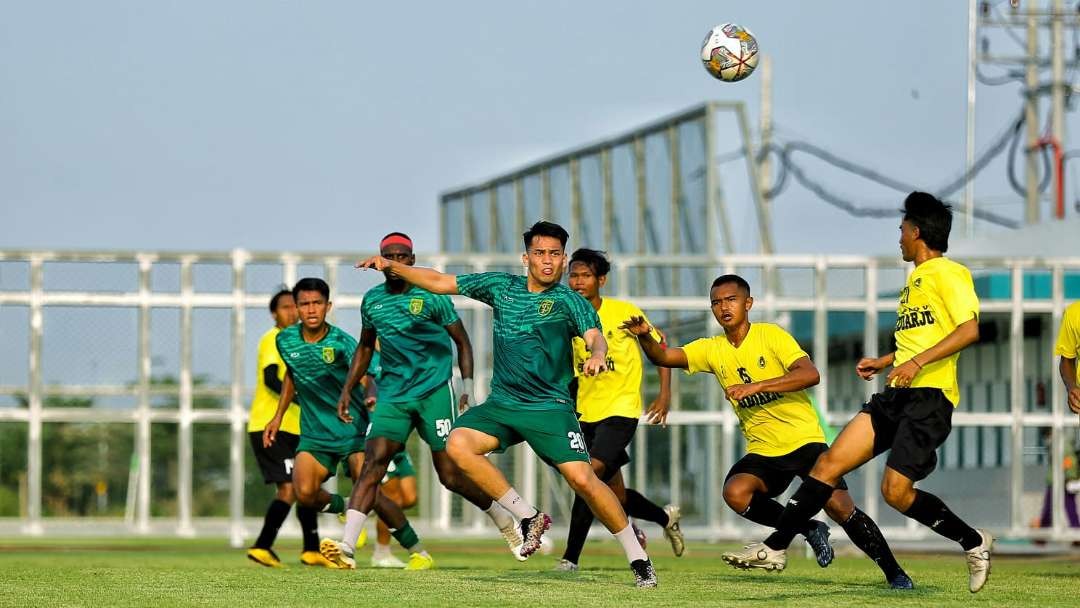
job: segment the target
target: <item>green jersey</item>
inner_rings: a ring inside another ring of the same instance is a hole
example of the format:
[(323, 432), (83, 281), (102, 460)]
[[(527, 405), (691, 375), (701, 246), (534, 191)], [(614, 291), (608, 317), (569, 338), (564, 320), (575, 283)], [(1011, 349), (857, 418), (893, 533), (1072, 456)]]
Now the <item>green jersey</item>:
[(354, 421), (349, 425), (337, 417), (337, 405), (341, 390), (345, 382), (357, 343), (348, 333), (331, 324), (325, 336), (319, 342), (309, 343), (303, 339), (300, 323), (281, 330), (276, 337), (277, 348), (291, 375), (296, 392), (296, 401), (300, 404), (301, 414), (300, 422), (301, 436), (309, 444), (335, 450), (342, 443), (364, 435), (368, 421), (367, 410), (362, 407), (364, 399), (362, 386), (358, 383), (352, 394), (350, 411)]
[(556, 284), (542, 292), (533, 293), (528, 290), (526, 277), (497, 272), (458, 275), (457, 283), (458, 293), (490, 305), (493, 310), (493, 374), (490, 389), (490, 399), (502, 403), (511, 403), (531, 409), (559, 409), (573, 406), (568, 387), (574, 375), (572, 339), (592, 328), (600, 329), (600, 321), (591, 304), (580, 295), (562, 284)]
[(405, 403), (419, 400), (448, 383), (452, 373), (453, 351), (446, 327), (459, 320), (449, 297), (435, 294), (411, 285), (402, 294), (391, 294), (383, 283), (369, 290), (364, 296), (361, 308), (361, 316), (364, 329), (374, 329), (379, 338), (381, 371), (378, 380), (380, 403)]

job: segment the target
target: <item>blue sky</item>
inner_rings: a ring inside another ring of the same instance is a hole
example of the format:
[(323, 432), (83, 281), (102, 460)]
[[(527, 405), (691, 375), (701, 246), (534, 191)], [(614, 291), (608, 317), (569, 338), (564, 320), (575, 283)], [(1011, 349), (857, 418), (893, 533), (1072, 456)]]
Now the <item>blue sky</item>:
[[(0, 246), (25, 248), (369, 250), (387, 230), (412, 232), (421, 251), (436, 249), (438, 191), (492, 175), (520, 163), (613, 133), (708, 99), (743, 100), (756, 118), (760, 83), (753, 77), (734, 86), (707, 77), (697, 58), (698, 45), (710, 25), (731, 20), (749, 27), (775, 63), (775, 114), (779, 135), (815, 141), (844, 157), (860, 160), (892, 176), (930, 188), (951, 179), (963, 165), (967, 2), (567, 2), (367, 3), (345, 2), (7, 2), (0, 4)], [(775, 203), (777, 242), (781, 251), (895, 251), (895, 220), (851, 220), (793, 185)], [(1013, 117), (1021, 99), (1011, 87), (980, 88), (978, 142), (987, 143)], [(817, 176), (840, 192), (873, 206), (899, 204), (897, 195), (822, 168)], [(1016, 215), (1020, 209), (994, 165), (978, 189), (995, 211)], [(994, 35), (994, 51), (1016, 53), (1005, 37)]]

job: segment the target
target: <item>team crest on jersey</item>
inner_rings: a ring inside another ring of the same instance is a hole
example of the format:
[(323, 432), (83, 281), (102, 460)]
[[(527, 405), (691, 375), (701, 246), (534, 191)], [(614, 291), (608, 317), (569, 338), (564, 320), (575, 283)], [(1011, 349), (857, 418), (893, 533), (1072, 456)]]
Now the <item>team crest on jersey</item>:
[(551, 313), (554, 307), (554, 300), (549, 299), (545, 299), (540, 302), (537, 311), (540, 316), (545, 316)]
[(415, 315), (419, 315), (423, 309), (424, 301), (422, 298), (411, 298), (409, 305), (409, 310), (411, 314)]
[(913, 283), (916, 288), (919, 288), (921, 285), (921, 277), (917, 278), (916, 278)]
[(330, 364), (334, 363), (335, 359), (335, 351), (333, 347), (322, 347), (322, 357), (325, 363)]
[(765, 356), (760, 356), (758, 362), (759, 368), (765, 368), (766, 366), (766, 361), (764, 357)]

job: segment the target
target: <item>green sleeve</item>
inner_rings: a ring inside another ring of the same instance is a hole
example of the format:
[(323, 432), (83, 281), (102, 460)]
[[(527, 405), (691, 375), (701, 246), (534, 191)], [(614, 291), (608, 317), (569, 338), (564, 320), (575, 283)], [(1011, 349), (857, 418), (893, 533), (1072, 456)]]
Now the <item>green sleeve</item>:
[(460, 275), (456, 277), (458, 294), (486, 303), (490, 306), (494, 306), (496, 293), (507, 283), (511, 275), (500, 272), (485, 272)]
[(596, 311), (591, 304), (582, 296), (576, 292), (571, 291), (565, 299), (569, 310), (571, 320), (578, 335), (583, 336), (590, 329), (601, 329), (601, 324)]

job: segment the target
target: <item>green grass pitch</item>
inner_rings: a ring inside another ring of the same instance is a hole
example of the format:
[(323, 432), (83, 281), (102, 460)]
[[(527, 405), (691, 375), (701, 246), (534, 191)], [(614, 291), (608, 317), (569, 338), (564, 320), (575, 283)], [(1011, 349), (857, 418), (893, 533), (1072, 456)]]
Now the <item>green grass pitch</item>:
[[(967, 590), (966, 566), (961, 553), (898, 556), (918, 587), (914, 592), (890, 592), (876, 567), (863, 557), (842, 555), (825, 571), (797, 551), (783, 574), (733, 571), (718, 559), (725, 545), (691, 544), (683, 559), (672, 558), (661, 538), (650, 544), (661, 582), (657, 590), (634, 589), (633, 578), (614, 542), (588, 543), (582, 560), (584, 570), (574, 575), (550, 571), (558, 555), (536, 556), (520, 565), (497, 542), (429, 542), (438, 569), (424, 572), (375, 570), (333, 571), (299, 566), (297, 541), (283, 540), (276, 549), (289, 568), (268, 569), (246, 561), (243, 551), (228, 549), (221, 540), (48, 540), (19, 538), (0, 541), (0, 606), (263, 606), (381, 606), (429, 608), (435, 606), (570, 606), (574, 608), (638, 606), (799, 606), (825, 608), (844, 606), (1076, 606), (1080, 592), (1080, 558), (996, 558), (987, 588), (973, 597)], [(358, 553), (358, 564), (367, 564), (370, 548)]]

